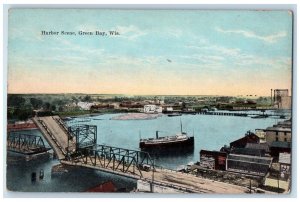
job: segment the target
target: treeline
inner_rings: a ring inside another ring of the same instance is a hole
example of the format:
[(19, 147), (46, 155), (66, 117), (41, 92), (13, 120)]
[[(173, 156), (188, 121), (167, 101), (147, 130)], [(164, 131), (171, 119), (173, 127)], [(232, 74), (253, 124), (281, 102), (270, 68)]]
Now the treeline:
[(26, 120), (31, 117), (35, 116), (35, 111), (33, 110), (37, 110), (41, 109), (47, 111), (55, 111), (57, 106), (41, 99), (35, 98), (27, 98), (27, 99), (20, 95), (8, 95), (7, 104), (8, 108), (7, 115), (8, 119)]
[(64, 112), (67, 104), (74, 103), (76, 104), (81, 101), (84, 102), (92, 102), (93, 100), (90, 95), (86, 95), (74, 96), (62, 94), (53, 95), (45, 94), (46, 95), (41, 94), (37, 95), (33, 94), (34, 95), (26, 94), (9, 94), (7, 98), (7, 115), (8, 119), (26, 120), (34, 116), (38, 113), (38, 115), (51, 115), (60, 112)]

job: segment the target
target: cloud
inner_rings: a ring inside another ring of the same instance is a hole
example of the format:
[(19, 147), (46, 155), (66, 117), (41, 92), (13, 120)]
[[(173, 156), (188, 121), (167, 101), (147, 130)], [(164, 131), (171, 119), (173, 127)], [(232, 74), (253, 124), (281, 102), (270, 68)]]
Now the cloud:
[[(165, 31), (167, 34), (167, 36), (171, 36), (177, 38), (178, 38), (182, 37), (184, 33), (181, 29), (175, 28), (169, 28)], [(161, 31), (159, 31), (160, 33), (161, 35)]]
[(32, 43), (34, 42), (35, 44), (38, 40), (38, 42), (44, 42), (44, 37), (42, 37), (41, 32), (40, 30), (33, 30), (29, 28), (21, 27), (22, 28), (11, 27), (13, 28), (9, 28), (9, 32), (8, 36), (9, 40), (21, 40)]
[(188, 63), (192, 61), (194, 61), (201, 64), (218, 64), (223, 61), (224, 61), (225, 58), (221, 56), (211, 55), (195, 54), (191, 55), (186, 55), (179, 57), (182, 58)]
[(252, 72), (262, 71), (277, 72), (291, 69), (291, 57), (277, 56), (266, 56), (248, 53), (238, 48), (231, 48), (207, 42), (206, 44), (202, 44), (188, 45), (184, 47), (193, 51), (193, 54), (179, 56), (184, 59), (184, 63), (188, 64), (192, 64), (197, 66), (201, 69), (208, 68), (215, 70), (225, 70), (229, 72), (234, 72), (238, 68), (238, 72), (245, 71), (254, 71)]
[(187, 48), (198, 50), (200, 51), (213, 53), (228, 56), (238, 56), (236, 55), (240, 54), (241, 50), (237, 48), (228, 48), (223, 46), (217, 45), (212, 45), (208, 43), (200, 46), (194, 45), (184, 46)]
[(76, 31), (92, 32), (94, 32), (98, 30), (102, 31), (100, 30), (102, 30), (100, 26), (99, 25), (87, 24), (83, 24), (85, 25), (80, 25), (76, 27)]
[(244, 30), (225, 30), (221, 28), (217, 27), (216, 26), (215, 30), (222, 33), (229, 34), (238, 34), (242, 35), (247, 38), (253, 38), (264, 41), (264, 42), (269, 43), (274, 43), (278, 41), (278, 39), (285, 37), (288, 34), (284, 31), (281, 31), (277, 33), (271, 35), (265, 36), (263, 36), (259, 35), (252, 31)]
[(148, 34), (144, 31), (143, 31), (137, 27), (133, 25), (129, 25), (131, 26), (118, 26), (114, 29), (120, 33), (119, 37), (124, 38), (131, 40), (133, 40), (139, 37)]
[[(85, 46), (77, 44), (69, 40), (61, 38), (56, 38), (56, 39), (61, 46), (52, 47), (49, 49), (56, 51), (64, 52), (65, 56), (67, 52), (68, 53), (77, 53), (78, 55), (87, 57), (92, 56), (101, 56), (105, 50), (102, 48), (98, 48)], [(61, 54), (60, 52), (59, 54)]]

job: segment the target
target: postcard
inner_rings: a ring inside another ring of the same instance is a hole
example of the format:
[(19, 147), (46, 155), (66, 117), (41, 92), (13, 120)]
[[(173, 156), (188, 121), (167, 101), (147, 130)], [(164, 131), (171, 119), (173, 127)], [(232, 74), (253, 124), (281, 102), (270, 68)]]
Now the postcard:
[(294, 177), (291, 171), (292, 149), (292, 93), (293, 13), (288, 10), (163, 10), (93, 9), (31, 9), (11, 8), (8, 14), (7, 138), (6, 187), (9, 192), (80, 192), (182, 194), (186, 193), (211, 194), (289, 194)]

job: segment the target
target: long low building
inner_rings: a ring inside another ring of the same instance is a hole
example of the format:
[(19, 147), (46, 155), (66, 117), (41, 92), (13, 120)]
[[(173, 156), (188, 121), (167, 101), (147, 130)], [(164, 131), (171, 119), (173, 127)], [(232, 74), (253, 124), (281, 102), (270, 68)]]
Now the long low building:
[(272, 162), (272, 158), (270, 157), (262, 157), (246, 155), (233, 154), (229, 154), (227, 158), (227, 170), (230, 171), (236, 172), (253, 175), (264, 176), (266, 175), (270, 167)]

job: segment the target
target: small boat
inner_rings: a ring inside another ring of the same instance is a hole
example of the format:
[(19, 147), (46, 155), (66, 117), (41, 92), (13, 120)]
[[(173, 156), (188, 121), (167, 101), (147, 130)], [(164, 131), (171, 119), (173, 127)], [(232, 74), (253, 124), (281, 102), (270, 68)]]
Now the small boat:
[(76, 122), (91, 122), (91, 119), (83, 119), (81, 120), (76, 120)]
[(98, 118), (93, 118), (93, 120), (102, 120), (104, 119)]
[(168, 117), (181, 116), (183, 115), (179, 113), (171, 113), (173, 114), (168, 114)]
[(66, 121), (70, 121), (74, 119), (71, 117), (64, 117), (66, 118), (62, 118), (62, 120)]
[(250, 117), (255, 119), (264, 118), (268, 118), (270, 116), (266, 115), (258, 115), (256, 116)]

